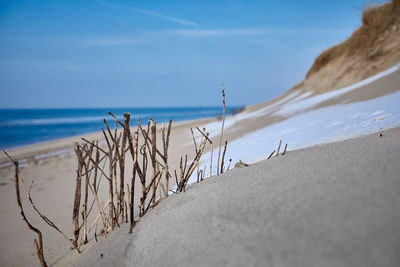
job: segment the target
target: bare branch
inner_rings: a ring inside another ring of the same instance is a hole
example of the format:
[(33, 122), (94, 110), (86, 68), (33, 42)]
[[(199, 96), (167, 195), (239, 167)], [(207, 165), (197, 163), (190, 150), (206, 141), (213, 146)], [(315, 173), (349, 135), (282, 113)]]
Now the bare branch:
[(37, 255), (42, 266), (47, 267), (47, 264), (44, 258), (43, 249), (43, 240), (41, 231), (33, 226), (27, 219), (24, 212), (20, 196), (19, 183), (19, 163), (11, 158), (7, 152), (3, 150), (4, 153), (10, 160), (14, 165), (15, 169), (15, 185), (17, 200), (17, 202), (20, 214), (23, 220), (27, 225), (29, 229), (35, 232), (38, 236), (39, 240), (39, 245), (36, 239), (34, 239), (34, 244), (36, 251)]

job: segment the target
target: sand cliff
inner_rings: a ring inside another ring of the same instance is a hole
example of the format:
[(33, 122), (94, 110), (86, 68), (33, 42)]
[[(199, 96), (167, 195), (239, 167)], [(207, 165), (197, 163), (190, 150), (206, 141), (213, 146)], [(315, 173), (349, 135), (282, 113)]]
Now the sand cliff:
[(362, 16), (362, 25), (356, 30), (352, 34), (348, 39), (341, 43), (326, 50), (317, 57), (306, 75), (305, 79), (289, 91), (300, 90), (303, 92), (311, 92), (314, 94), (318, 94), (344, 87), (360, 81), (378, 73), (392, 66), (400, 61), (400, 1), (394, 0), (379, 6), (373, 5), (368, 5), (364, 10)]

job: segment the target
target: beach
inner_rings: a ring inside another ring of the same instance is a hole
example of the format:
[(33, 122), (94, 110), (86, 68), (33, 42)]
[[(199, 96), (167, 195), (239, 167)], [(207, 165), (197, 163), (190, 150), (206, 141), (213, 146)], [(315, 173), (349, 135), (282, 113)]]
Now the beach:
[(369, 4), (352, 13), (356, 2), (295, 3), (233, 1), (228, 3), (205, 2), (201, 4), (154, 2), (133, 3), (103, 0), (78, 3), (66, 2), (32, 4), (16, 1), (2, 4), (0, 42), (4, 51), (1, 55), (0, 144), (0, 225), (2, 232), (0, 250), (0, 266), (294, 266), (400, 266), (400, 0)]
[[(10, 155), (17, 160), (21, 161), (21, 177), (25, 180), (28, 187), (34, 181), (31, 194), (38, 208), (62, 230), (72, 236), (72, 210), (76, 173), (77, 161), (72, 146), (73, 141), (82, 141), (79, 136), (16, 149), (9, 151)], [(9, 266), (28, 266), (37, 257), (33, 245), (33, 235), (21, 218), (16, 201), (14, 181), (14, 168), (10, 165), (0, 169), (1, 184), (0, 191), (0, 225), (9, 229), (4, 232), (4, 238), (10, 241), (7, 245), (1, 246), (0, 257), (2, 265)], [(29, 207), (29, 203), (22, 188), (22, 198), (27, 218), (43, 232), (46, 258), (49, 263), (55, 262), (70, 252), (71, 244), (49, 226)], [(191, 137), (188, 129), (196, 123), (192, 122), (181, 122), (174, 124), (171, 135), (171, 147), (177, 147), (181, 140), (191, 141)], [(182, 152), (193, 153), (192, 144), (179, 147), (183, 150), (170, 150), (170, 157), (174, 160), (169, 164), (178, 164), (178, 159)], [(104, 139), (103, 134), (99, 132), (83, 136), (89, 140)], [(211, 119), (205, 119), (198, 122), (207, 123)], [(5, 160), (5, 155), (0, 156)]]
[[(287, 190), (308, 184), (312, 193), (308, 199), (302, 199), (308, 207), (318, 196), (311, 181), (321, 178), (316, 185), (325, 188), (328, 177), (355, 177), (354, 183), (361, 183), (361, 178), (367, 174), (365, 166), (369, 161), (372, 167), (383, 174), (389, 170), (388, 180), (399, 170), (392, 162), (399, 157), (383, 151), (396, 149), (400, 124), (399, 93), (400, 65), (395, 65), (386, 71), (347, 87), (323, 94), (313, 94), (297, 91), (257, 105), (246, 107), (242, 112), (225, 118), (224, 140), (228, 141), (225, 163), (232, 159), (231, 169), (239, 159), (249, 164), (264, 160), (275, 150), (282, 139), (281, 154), (286, 143), (289, 153), (283, 157), (279, 156), (245, 169), (230, 171), (224, 176), (207, 179), (181, 195), (171, 197), (166, 204), (162, 201), (159, 207), (144, 217), (143, 221), (167, 210), (174, 214), (172, 206), (177, 205), (176, 212), (186, 213), (177, 209), (181, 204), (174, 202), (186, 195), (203, 194), (202, 198), (193, 204), (205, 202), (203, 210), (205, 220), (217, 211), (213, 205), (207, 202), (214, 192), (221, 191), (221, 199), (213, 198), (214, 204), (223, 201), (222, 196), (233, 197), (228, 192), (222, 193), (221, 184), (207, 193), (196, 193), (201, 187), (220, 181), (235, 181), (237, 200), (231, 199), (235, 206), (223, 206), (229, 212), (227, 219), (235, 213), (235, 207), (241, 201), (242, 209), (264, 214), (255, 223), (257, 227), (271, 216), (266, 210), (256, 210), (260, 203), (254, 204), (250, 199), (263, 197), (252, 193), (253, 188), (246, 185), (249, 179), (260, 182), (253, 187), (266, 190), (286, 204), (280, 207), (298, 214), (293, 205), (301, 200), (287, 194)], [(97, 140), (105, 146), (102, 132), (98, 132), (9, 150), (9, 154), (21, 163), (21, 175), (29, 188), (33, 180), (31, 195), (38, 208), (71, 238), (72, 228), (72, 212), (77, 163), (72, 146), (73, 142), (82, 142), (81, 137), (90, 140)], [(37, 260), (32, 242), (33, 235), (23, 222), (18, 211), (13, 180), (14, 170), (5, 155), (1, 155), (0, 226), (4, 229), (3, 238), (9, 241), (1, 246), (0, 257), (3, 266), (25, 266)], [(205, 128), (214, 144), (212, 175), (216, 173), (218, 145), (222, 121), (220, 117), (192, 121), (174, 122), (172, 126), (169, 154), (169, 165), (172, 171), (179, 168), (180, 157), (188, 155), (189, 161), (194, 155), (193, 139), (189, 128), (194, 128), (195, 138), (199, 142), (202, 136), (194, 127)], [(44, 238), (44, 254), (49, 264), (74, 265), (72, 258), (77, 260), (76, 267), (82, 264), (85, 256), (98, 251), (93, 234), (89, 236), (89, 244), (83, 247), (83, 257), (70, 251), (71, 244), (32, 211), (22, 189), (23, 203), (29, 220), (42, 231)], [(149, 254), (139, 255), (141, 248), (130, 251), (125, 260), (145, 263), (154, 257)], [(207, 167), (205, 173), (209, 176), (209, 168), (211, 147), (207, 145), (199, 165)], [(130, 238), (137, 239), (136, 230), (132, 236), (127, 234), (124, 224), (114, 234), (129, 242)], [(375, 191), (377, 172), (374, 176), (366, 176), (366, 190)], [(192, 223), (184, 223), (183, 228), (188, 243), (190, 239)], [(104, 180), (99, 195), (107, 200), (107, 190)], [(376, 140), (386, 140), (379, 149), (375, 139), (382, 131), (384, 138)], [(126, 172), (131, 173), (132, 159), (128, 156), (126, 162)], [(278, 188), (273, 194), (274, 183), (283, 182), (287, 187)], [(219, 259), (231, 263), (226, 259), (215, 256), (210, 264), (217, 264)], [(266, 203), (274, 203), (267, 193), (258, 192), (264, 195)], [(151, 240), (137, 242), (135, 246), (146, 246)], [(338, 188), (330, 197), (341, 197)], [(135, 202), (139, 201), (139, 180), (137, 188)], [(304, 214), (299, 214), (297, 220), (308, 220)], [(217, 219), (215, 225), (223, 227), (225, 223)], [(342, 140), (373, 134), (351, 141)], [(99, 237), (100, 242), (107, 242), (110, 238)], [(325, 147), (320, 144), (342, 141)], [(337, 173), (329, 172), (336, 163)], [(94, 219), (96, 212), (88, 217), (91, 223)], [(349, 199), (340, 205), (351, 204), (353, 200)], [(170, 188), (175, 187), (175, 181), (171, 178)], [(240, 188), (248, 188), (249, 192), (240, 192)], [(199, 243), (198, 250), (207, 249)], [(190, 183), (196, 182), (196, 177), (191, 177)], [(382, 151), (378, 158), (375, 151)], [(382, 163), (372, 164), (373, 159)], [(331, 217), (326, 213), (324, 221)], [(320, 212), (324, 207), (315, 207)], [(160, 216), (158, 220), (164, 220), (165, 216)], [(286, 243), (282, 243), (282, 254)], [(338, 187), (344, 185), (338, 180)], [(364, 205), (366, 212), (372, 212)], [(347, 143), (352, 150), (347, 151)], [(274, 209), (271, 205), (265, 209)], [(261, 187), (261, 180), (266, 183)], [(173, 262), (173, 257), (166, 257)], [(168, 233), (170, 229), (162, 228)], [(348, 171), (343, 174), (339, 170)], [(157, 138), (161, 137), (158, 130)], [(353, 219), (358, 222), (358, 217)]]

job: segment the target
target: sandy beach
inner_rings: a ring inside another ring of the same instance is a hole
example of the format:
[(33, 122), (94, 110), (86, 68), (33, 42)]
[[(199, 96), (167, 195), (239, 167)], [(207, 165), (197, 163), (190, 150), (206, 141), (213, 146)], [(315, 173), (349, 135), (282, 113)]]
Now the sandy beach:
[[(21, 175), (29, 187), (33, 180), (32, 197), (37, 204), (38, 208), (42, 211), (66, 233), (71, 233), (72, 229), (72, 219), (71, 219), (77, 162), (72, 147), (72, 142), (79, 141), (81, 137), (72, 137), (17, 149), (9, 151), (10, 155), (17, 160), (21, 161)], [(7, 245), (0, 247), (0, 262), (6, 266), (28, 266), (36, 256), (32, 241), (33, 239), (32, 233), (21, 219), (16, 202), (15, 188), (13, 180), (15, 170), (10, 166), (6, 166), (0, 169), (1, 184), (0, 191), (0, 225), (8, 228), (3, 237), (10, 241)], [(70, 251), (71, 244), (61, 237), (55, 230), (51, 228), (30, 208), (27, 199), (23, 193), (23, 200), (28, 218), (43, 232), (46, 257), (49, 263), (55, 262)], [(177, 166), (179, 157), (184, 153), (192, 154), (193, 150), (191, 142), (192, 138), (189, 129), (198, 123), (208, 123), (210, 119), (205, 120), (175, 123), (171, 133), (171, 147), (179, 147), (179, 150), (170, 149), (171, 165)], [(90, 140), (105, 140), (101, 132), (82, 136)], [(1, 157), (4, 163), (8, 162), (3, 153)], [(183, 139), (185, 143), (189, 145), (179, 145)], [(132, 165), (126, 167), (131, 169)], [(104, 195), (106, 191), (104, 186)]]

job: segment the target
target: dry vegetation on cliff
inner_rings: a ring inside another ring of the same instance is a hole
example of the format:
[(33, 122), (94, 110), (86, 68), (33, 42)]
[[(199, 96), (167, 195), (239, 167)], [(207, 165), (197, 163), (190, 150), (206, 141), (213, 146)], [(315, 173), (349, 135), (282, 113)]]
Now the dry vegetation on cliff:
[(370, 4), (363, 10), (362, 17), (362, 25), (356, 30), (352, 34), (348, 39), (341, 43), (326, 50), (317, 57), (302, 82), (294, 87), (290, 91), (296, 90), (309, 91), (316, 94), (325, 92), (343, 87), (357, 82), (380, 72), (392, 66), (400, 61), (400, 0), (391, 0), (393, 1), (379, 5), (374, 5)]

